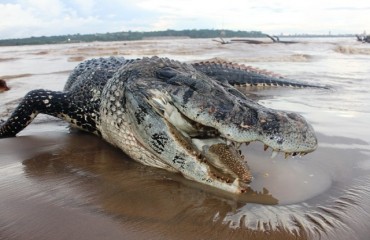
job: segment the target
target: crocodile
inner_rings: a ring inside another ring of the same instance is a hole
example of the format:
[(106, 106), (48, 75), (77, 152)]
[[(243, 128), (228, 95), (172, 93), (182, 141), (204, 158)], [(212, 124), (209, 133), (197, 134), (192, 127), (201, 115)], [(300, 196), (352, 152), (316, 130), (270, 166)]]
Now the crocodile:
[(253, 177), (245, 159), (240, 150), (240, 146), (255, 141), (264, 142), (265, 149), (272, 148), (273, 156), (282, 151), (287, 155), (304, 155), (317, 149), (317, 139), (312, 127), (300, 114), (267, 108), (250, 99), (234, 86), (272, 86), (321, 87), (287, 79), (267, 72), (242, 65), (218, 60), (188, 63), (157, 57), (147, 57), (139, 59), (128, 59), (121, 57), (110, 57), (87, 60), (81, 63), (71, 72), (63, 91), (55, 91), (40, 89), (29, 91), (8, 119), (0, 124), (0, 138), (13, 137), (27, 126), (40, 113), (50, 115), (66, 121), (73, 127), (99, 136), (114, 146), (119, 148), (134, 160), (146, 165), (181, 173), (185, 178), (229, 192), (238, 194), (246, 192)]

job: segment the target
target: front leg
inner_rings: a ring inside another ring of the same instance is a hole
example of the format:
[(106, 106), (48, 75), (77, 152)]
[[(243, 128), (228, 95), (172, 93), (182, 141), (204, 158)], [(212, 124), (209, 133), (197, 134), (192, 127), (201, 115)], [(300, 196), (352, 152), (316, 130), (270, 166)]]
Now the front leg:
[(68, 97), (67, 93), (61, 92), (39, 89), (28, 92), (26, 95), (18, 106), (7, 120), (0, 123), (0, 138), (13, 137), (18, 133), (24, 129), (27, 125), (31, 123), (34, 118), (40, 113), (58, 117), (63, 116), (67, 113), (71, 111), (71, 105), (69, 104)]

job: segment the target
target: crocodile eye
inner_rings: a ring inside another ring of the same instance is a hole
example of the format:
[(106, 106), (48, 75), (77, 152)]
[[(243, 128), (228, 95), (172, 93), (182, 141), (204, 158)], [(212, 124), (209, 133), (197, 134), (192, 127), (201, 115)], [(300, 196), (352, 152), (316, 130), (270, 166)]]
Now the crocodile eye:
[(156, 75), (159, 79), (167, 80), (172, 78), (176, 76), (178, 72), (174, 69), (170, 67), (163, 67), (165, 68), (160, 68), (162, 69), (157, 70)]

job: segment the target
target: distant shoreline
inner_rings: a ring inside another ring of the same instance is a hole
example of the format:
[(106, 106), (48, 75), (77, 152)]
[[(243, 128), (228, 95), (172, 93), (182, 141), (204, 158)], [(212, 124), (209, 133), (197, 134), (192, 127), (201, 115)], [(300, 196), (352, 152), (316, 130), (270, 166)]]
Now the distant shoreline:
[[(125, 32), (87, 34), (59, 35), (61, 36), (43, 36), (26, 38), (12, 39), (4, 39), (0, 40), (0, 46), (10, 46), (33, 45), (54, 44), (77, 43), (81, 42), (112, 41), (127, 41), (140, 40), (157, 39), (202, 38), (235, 38), (233, 37), (242, 38), (265, 38), (266, 34), (259, 31), (240, 31), (216, 29), (217, 30), (202, 29), (204, 30), (168, 30), (162, 31), (140, 32), (131, 31)], [(280, 38), (288, 37), (291, 38), (297, 37), (301, 38), (320, 37), (354, 37), (356, 34), (330, 35), (300, 34), (296, 34), (292, 35), (279, 35)]]

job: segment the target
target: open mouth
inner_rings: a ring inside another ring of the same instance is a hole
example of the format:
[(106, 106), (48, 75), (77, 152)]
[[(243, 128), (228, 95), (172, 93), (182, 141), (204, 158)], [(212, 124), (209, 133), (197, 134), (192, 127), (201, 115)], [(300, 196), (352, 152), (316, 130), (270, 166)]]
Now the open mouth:
[[(253, 176), (247, 162), (246, 157), (242, 154), (241, 147), (244, 145), (248, 146), (250, 142), (239, 143), (223, 137), (216, 129), (193, 122), (192, 126), (198, 129), (197, 133), (190, 136), (185, 132), (180, 131), (182, 135), (186, 137), (190, 142), (194, 152), (196, 152), (198, 158), (201, 163), (207, 164), (210, 170), (210, 175), (219, 180), (229, 184), (236, 184), (244, 189), (246, 189), (253, 179)], [(285, 152), (272, 148), (271, 158), (275, 158), (279, 153), (283, 153), (286, 158), (293, 156), (304, 156), (309, 152)], [(270, 147), (264, 143), (264, 151), (268, 151)], [(181, 115), (184, 120), (187, 116)], [(178, 124), (175, 128), (179, 131)], [(187, 119), (188, 123), (192, 120)]]
[(243, 144), (248, 145), (251, 141), (263, 141), (265, 152), (272, 147), (272, 158), (276, 157), (279, 152), (282, 152), (286, 158), (290, 156), (304, 155), (314, 150), (296, 151), (289, 149), (285, 151), (279, 148), (273, 147), (270, 144), (259, 139), (251, 139), (247, 141), (240, 142), (232, 140), (232, 136), (226, 136), (214, 127), (208, 126), (193, 120), (189, 118), (176, 107), (161, 93), (155, 89), (153, 92), (154, 97), (148, 101), (165, 120), (169, 123), (172, 134), (176, 140), (178, 145), (183, 145), (189, 154), (194, 156), (199, 164), (206, 164), (208, 171), (208, 175), (216, 181), (221, 181), (224, 183), (238, 187), (242, 192), (246, 190), (253, 177), (247, 163), (245, 157), (240, 149)]
[[(217, 130), (206, 126), (203, 126), (197, 123), (192, 126), (199, 128), (199, 134), (195, 135), (193, 131), (191, 136), (181, 130), (181, 126), (171, 124), (171, 134), (173, 135), (179, 145), (183, 146), (187, 151), (189, 155), (192, 155), (199, 165), (205, 165), (208, 172), (207, 175), (214, 181), (219, 181), (237, 188), (242, 192), (245, 192), (253, 178), (244, 155), (243, 156), (240, 148), (242, 144), (227, 140), (226, 138), (221, 137)], [(197, 180), (192, 178), (191, 176), (184, 176), (190, 179)], [(181, 115), (185, 119), (185, 115)]]

